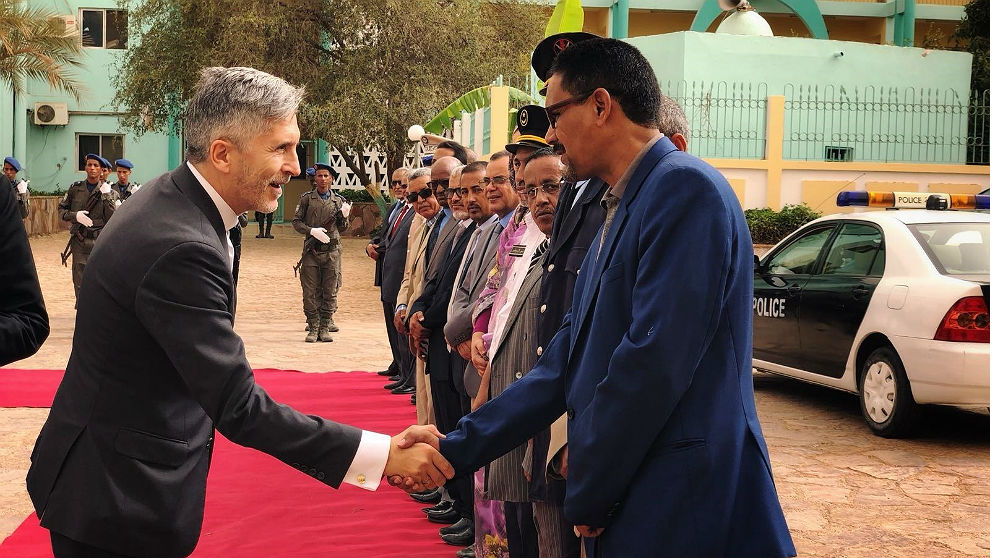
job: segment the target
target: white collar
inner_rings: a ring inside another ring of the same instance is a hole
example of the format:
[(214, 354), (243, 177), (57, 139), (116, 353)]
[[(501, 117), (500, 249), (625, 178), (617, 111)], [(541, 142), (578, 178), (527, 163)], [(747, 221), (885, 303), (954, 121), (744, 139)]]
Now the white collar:
[(193, 164), (188, 161), (186, 163), (196, 179), (204, 189), (215, 205), (221, 217), (225, 230), (229, 230), (235, 227), (238, 221), (238, 216), (228, 204), (220, 195), (200, 173)]

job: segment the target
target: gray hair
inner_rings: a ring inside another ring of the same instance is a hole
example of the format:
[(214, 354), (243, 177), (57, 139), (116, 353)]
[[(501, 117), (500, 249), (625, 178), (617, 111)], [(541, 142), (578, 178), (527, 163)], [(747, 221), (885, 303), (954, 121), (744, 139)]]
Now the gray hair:
[(672, 98), (665, 95), (661, 95), (659, 117), (659, 131), (670, 138), (677, 133), (683, 135), (688, 142), (689, 139), (689, 125), (685, 114), (679, 103)]
[(430, 178), (431, 171), (431, 167), (421, 167), (413, 170), (409, 173), (407, 177), (409, 181), (417, 179), (423, 176)]
[(201, 70), (200, 79), (186, 108), (184, 118), (184, 131), (186, 142), (186, 157), (193, 162), (200, 162), (206, 159), (211, 142), (220, 138), (228, 139), (240, 148), (244, 148), (253, 138), (265, 131), (271, 122), (288, 118), (295, 114), (304, 96), (304, 89), (291, 85), (282, 79), (252, 68), (242, 67), (208, 67)]

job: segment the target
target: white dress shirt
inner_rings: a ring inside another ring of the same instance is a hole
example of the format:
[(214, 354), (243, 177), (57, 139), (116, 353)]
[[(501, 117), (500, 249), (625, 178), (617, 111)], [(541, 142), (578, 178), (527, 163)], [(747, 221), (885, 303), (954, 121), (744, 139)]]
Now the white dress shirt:
[[(342, 482), (369, 490), (376, 490), (380, 483), (388, 456), (391, 442), (390, 436), (370, 431), (363, 430), (359, 446), (355, 456)], [(229, 230), (235, 226), (238, 219), (237, 215), (229, 205), (199, 172), (192, 163), (187, 162), (188, 167), (214, 203), (222, 219), (225, 230)], [(228, 250), (228, 268), (233, 269), (234, 248), (229, 236), (225, 234)]]

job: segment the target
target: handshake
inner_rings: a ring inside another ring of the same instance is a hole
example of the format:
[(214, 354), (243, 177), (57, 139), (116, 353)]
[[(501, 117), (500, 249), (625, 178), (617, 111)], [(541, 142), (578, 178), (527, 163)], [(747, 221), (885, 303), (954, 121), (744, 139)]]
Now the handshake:
[(411, 426), (398, 435), (392, 437), (387, 460), (383, 473), (390, 485), (400, 488), (408, 492), (418, 492), (439, 487), (454, 476), (454, 470), (450, 463), (439, 453), (439, 439), (444, 437), (433, 424), (424, 426)]

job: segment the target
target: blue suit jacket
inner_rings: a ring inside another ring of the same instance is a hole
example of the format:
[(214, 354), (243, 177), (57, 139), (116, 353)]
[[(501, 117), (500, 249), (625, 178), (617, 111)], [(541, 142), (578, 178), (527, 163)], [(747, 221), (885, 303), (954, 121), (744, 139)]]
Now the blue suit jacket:
[(441, 442), (441, 450), (460, 474), (470, 472), (519, 444), (568, 411), (569, 459), (565, 515), (573, 523), (606, 529), (587, 549), (595, 556), (724, 555), (765, 556), (796, 554), (774, 487), (767, 451), (755, 409), (751, 371), (753, 247), (739, 202), (722, 174), (697, 158), (680, 152), (664, 137), (645, 154), (627, 186), (600, 253), (597, 242), (590, 248), (576, 283), (571, 312), (533, 370), (494, 399), (460, 421), (458, 429)]

